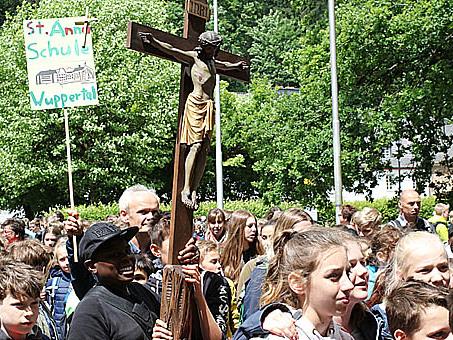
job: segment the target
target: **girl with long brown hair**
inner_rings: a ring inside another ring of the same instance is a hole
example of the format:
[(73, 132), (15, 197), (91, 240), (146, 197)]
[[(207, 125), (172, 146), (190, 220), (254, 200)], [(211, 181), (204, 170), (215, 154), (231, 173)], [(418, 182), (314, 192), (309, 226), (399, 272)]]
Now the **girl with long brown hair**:
[(264, 253), (264, 252), (257, 236), (257, 220), (251, 213), (245, 210), (234, 211), (229, 222), (229, 232), (227, 241), (225, 243), (221, 261), (224, 269), (225, 276), (229, 278), (235, 283), (237, 283), (243, 265), (253, 258)]
[[(271, 246), (267, 248), (266, 255), (257, 258), (249, 262), (244, 266), (239, 279), (237, 292), (238, 298), (238, 303), (241, 307), (242, 312), (241, 317), (244, 320), (259, 309), (259, 301), (261, 294), (264, 280), (267, 270), (268, 263), (273, 254), (273, 250), (272, 246), (273, 240), (285, 230), (291, 230), (300, 231), (308, 229), (313, 226), (313, 221), (309, 214), (302, 209), (298, 208), (290, 208), (280, 214), (275, 225), (272, 238), (270, 242)], [(257, 267), (257, 262), (260, 265)]]

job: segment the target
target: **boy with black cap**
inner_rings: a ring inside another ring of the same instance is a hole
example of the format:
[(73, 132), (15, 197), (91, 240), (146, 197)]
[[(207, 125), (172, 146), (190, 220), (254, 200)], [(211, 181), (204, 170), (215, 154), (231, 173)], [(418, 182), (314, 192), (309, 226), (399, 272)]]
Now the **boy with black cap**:
[(79, 304), (75, 311), (68, 338), (80, 340), (87, 339), (93, 340), (100, 339), (151, 339), (153, 326), (158, 318), (160, 307), (158, 300), (153, 292), (140, 284), (133, 282), (135, 261), (128, 243), (138, 231), (138, 227), (132, 227), (122, 230), (110, 223), (102, 222), (93, 225), (86, 231), (79, 244), (80, 260), (96, 278), (97, 283), (85, 296)]

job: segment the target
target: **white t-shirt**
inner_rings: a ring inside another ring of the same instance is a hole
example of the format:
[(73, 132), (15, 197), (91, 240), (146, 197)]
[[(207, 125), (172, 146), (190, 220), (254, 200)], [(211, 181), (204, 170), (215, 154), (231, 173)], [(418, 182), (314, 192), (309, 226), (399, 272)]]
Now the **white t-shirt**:
[[(340, 325), (339, 325), (332, 320), (329, 326), (327, 331), (326, 336), (322, 336), (315, 328), (309, 320), (302, 316), (301, 310), (296, 311), (292, 310), (293, 317), (296, 318), (296, 323), (295, 323), (298, 334), (300, 340), (304, 339), (315, 340), (354, 340), (352, 336), (341, 329)], [(271, 334), (267, 336), (266, 335), (265, 339), (272, 340), (283, 339), (287, 339), (287, 338)]]

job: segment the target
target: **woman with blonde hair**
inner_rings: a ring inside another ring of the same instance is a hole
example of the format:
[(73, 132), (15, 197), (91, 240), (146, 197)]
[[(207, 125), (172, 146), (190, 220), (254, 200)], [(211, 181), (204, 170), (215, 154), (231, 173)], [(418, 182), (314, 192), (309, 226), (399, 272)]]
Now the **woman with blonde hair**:
[(348, 333), (356, 340), (373, 340), (380, 339), (381, 331), (380, 326), (375, 317), (364, 302), (368, 296), (369, 274), (366, 265), (366, 259), (362, 249), (360, 239), (345, 232), (343, 236), (344, 242), (347, 248), (347, 254), (349, 265), (349, 278), (354, 286), (349, 296), (350, 301), (345, 311), (342, 315), (334, 317), (334, 320), (341, 325), (342, 329)]
[(449, 270), (447, 254), (442, 243), (437, 235), (422, 231), (409, 233), (400, 239), (396, 246), (389, 270), (386, 276), (386, 282), (385, 295), (387, 295), (401, 283), (410, 279), (422, 281), (437, 286), (448, 287), (449, 283)]
[(387, 318), (385, 309), (386, 297), (402, 283), (411, 280), (415, 280), (425, 282), (434, 286), (444, 287), (448, 288), (450, 280), (449, 268), (447, 255), (443, 244), (437, 235), (422, 231), (411, 232), (400, 239), (395, 248), (393, 256), (389, 266), (386, 271), (382, 272), (378, 278), (379, 284), (383, 285), (383, 287), (376, 284), (375, 291), (380, 288), (384, 293), (382, 299), (382, 303), (374, 305), (371, 309), (378, 319), (383, 321), (385, 325), (384, 334), (390, 334), (387, 322)]
[(351, 224), (356, 231), (358, 235), (365, 238), (370, 239), (378, 229), (378, 227), (381, 223), (382, 219), (381, 213), (375, 208), (366, 207), (361, 210), (354, 213), (351, 220)]
[[(341, 316), (346, 310), (350, 301), (350, 293), (354, 287), (347, 275), (348, 267), (347, 249), (344, 245), (343, 234), (336, 230), (324, 228), (313, 228), (308, 230), (300, 232), (288, 230), (282, 232), (276, 239), (274, 243), (275, 255), (270, 262), (261, 303), (264, 306), (275, 303), (282, 303), (286, 305), (286, 312), (289, 312), (294, 320), (294, 326), (292, 331), (296, 331), (299, 339), (319, 339), (323, 338), (336, 339), (353, 339), (350, 335), (342, 330), (340, 326), (333, 320), (333, 316)], [(274, 333), (274, 335), (264, 337), (271, 339), (288, 338), (286, 333)], [(275, 306), (285, 313), (285, 307), (280, 304)], [(266, 318), (263, 325), (263, 329), (269, 329), (266, 324)]]
[(279, 234), (285, 230), (290, 229), (296, 231), (303, 231), (313, 226), (313, 220), (309, 214), (302, 209), (298, 208), (291, 208), (286, 210), (278, 217), (277, 222), (274, 233), (274, 239), (279, 236)]

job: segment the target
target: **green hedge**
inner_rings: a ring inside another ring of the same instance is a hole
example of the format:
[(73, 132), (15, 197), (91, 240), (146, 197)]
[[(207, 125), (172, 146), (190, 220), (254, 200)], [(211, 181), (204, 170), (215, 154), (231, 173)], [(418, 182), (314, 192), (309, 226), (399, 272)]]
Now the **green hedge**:
[[(98, 204), (88, 205), (80, 205), (75, 208), (79, 213), (80, 217), (85, 220), (94, 221), (104, 220), (109, 215), (117, 215), (119, 210), (117, 203), (105, 204), (99, 203)], [(272, 206), (264, 204), (263, 200), (258, 199), (254, 200), (230, 201), (225, 202), (224, 210), (235, 210), (244, 209), (249, 211), (256, 216), (261, 217), (265, 215), (266, 213)], [(195, 213), (195, 217), (206, 216), (210, 209), (216, 208), (216, 202), (212, 201), (201, 203), (200, 208)], [(283, 209), (287, 209), (291, 207), (297, 206), (297, 204), (283, 203), (279, 206)], [(170, 211), (171, 209), (170, 204), (161, 204), (161, 211)], [(70, 208), (61, 209), (66, 216)], [(57, 209), (53, 209), (45, 215), (51, 214)]]
[[(399, 212), (398, 207), (398, 198), (392, 199), (377, 199), (372, 202), (368, 201), (358, 201), (344, 202), (344, 204), (349, 204), (355, 207), (360, 210), (366, 207), (372, 207), (377, 209), (381, 213), (383, 217), (382, 221), (385, 223), (394, 219), (398, 216)], [(422, 205), (421, 209), (420, 216), (427, 219), (432, 216), (434, 207), (436, 203), (436, 199), (433, 195), (428, 197), (422, 198)], [(335, 224), (335, 209), (333, 205), (331, 208), (319, 211), (319, 215), (321, 220), (326, 223), (331, 224)]]
[[(345, 202), (345, 204), (351, 204), (360, 210), (365, 207), (373, 207), (379, 210), (383, 216), (384, 223), (398, 217), (397, 199), (379, 199), (372, 202), (364, 201)], [(118, 203), (103, 204), (101, 203), (94, 205), (84, 206), (86, 205), (77, 206), (76, 208), (82, 218), (91, 221), (96, 221), (103, 220), (109, 215), (118, 215)], [(244, 209), (249, 211), (259, 218), (264, 216), (271, 207), (259, 199), (254, 200), (226, 201), (224, 208), (226, 210), (235, 210)], [(319, 221), (325, 224), (331, 225), (335, 223), (335, 210), (333, 205), (326, 209), (321, 209), (318, 211)], [(422, 198), (422, 203), (421, 216), (427, 218), (432, 217), (433, 208), (436, 203), (434, 196)], [(209, 210), (216, 207), (216, 202), (211, 201), (209, 202), (203, 202), (198, 210), (195, 214), (196, 217), (206, 215)], [(287, 209), (291, 207), (298, 207), (297, 203), (282, 202), (279, 206), (283, 209)], [(170, 204), (162, 204), (161, 209), (164, 211), (170, 211)], [(67, 213), (68, 208), (64, 208), (62, 212)]]

